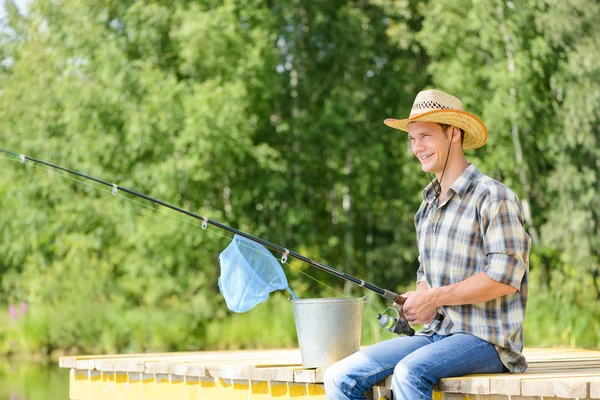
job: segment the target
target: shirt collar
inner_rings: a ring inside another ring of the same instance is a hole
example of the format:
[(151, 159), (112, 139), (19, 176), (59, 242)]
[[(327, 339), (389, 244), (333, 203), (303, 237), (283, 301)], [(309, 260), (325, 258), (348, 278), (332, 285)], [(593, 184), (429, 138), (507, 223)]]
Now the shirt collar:
[[(449, 190), (451, 190), (457, 194), (461, 200), (467, 191), (471, 185), (476, 176), (479, 175), (479, 171), (474, 163), (470, 163), (468, 167), (455, 181), (451, 186)], [(423, 191), (423, 196), (424, 200), (431, 204), (434, 200), (436, 196), (436, 191), (434, 188), (434, 184), (437, 185), (437, 179), (428, 185)]]

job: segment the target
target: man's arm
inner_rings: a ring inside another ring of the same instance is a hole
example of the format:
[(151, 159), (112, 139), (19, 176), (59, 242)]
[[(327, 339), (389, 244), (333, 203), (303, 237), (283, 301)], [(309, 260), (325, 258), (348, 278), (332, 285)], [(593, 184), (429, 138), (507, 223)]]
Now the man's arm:
[(420, 281), (416, 286), (416, 291), (419, 292), (423, 291), (428, 290), (428, 286), (426, 282), (427, 281)]
[(407, 298), (403, 306), (403, 311), (408, 321), (412, 324), (428, 323), (435, 317), (436, 307), (458, 305), (483, 303), (517, 291), (528, 266), (528, 260), (530, 245), (530, 239), (523, 226), (522, 212), (518, 203), (504, 199), (500, 200), (490, 201), (481, 212), (483, 240), (484, 249), (487, 255), (487, 264), (482, 271), (461, 281), (450, 285), (438, 287), (423, 291), (409, 292), (402, 295)]
[(427, 284), (421, 281), (417, 286), (417, 291), (405, 293), (403, 296), (408, 297), (402, 308), (404, 314), (406, 318), (411, 325), (427, 323), (432, 321), (436, 314), (436, 308), (442, 306), (451, 305), (474, 304), (488, 301), (518, 291), (514, 287), (498, 282), (492, 279), (483, 271), (460, 282), (446, 286), (427, 289)]
[(483, 271), (460, 282), (446, 286), (434, 288), (429, 294), (431, 298), (431, 302), (437, 307), (447, 305), (454, 305), (473, 304), (486, 302), (517, 291), (514, 287), (499, 282), (492, 279)]

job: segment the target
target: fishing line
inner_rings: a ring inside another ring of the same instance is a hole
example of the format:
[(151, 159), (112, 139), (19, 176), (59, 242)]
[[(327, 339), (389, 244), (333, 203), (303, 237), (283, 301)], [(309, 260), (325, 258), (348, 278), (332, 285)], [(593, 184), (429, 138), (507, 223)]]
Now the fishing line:
[[(155, 207), (155, 202), (149, 205), (118, 193), (115, 195), (120, 198), (155, 212), (158, 212), (170, 218), (173, 218), (204, 230), (214, 235), (231, 241), (233, 238), (223, 234), (213, 229), (205, 228), (202, 225), (188, 219), (183, 218), (168, 211)], [(53, 168), (45, 165), (43, 167), (33, 163), (30, 165), (37, 169), (48, 173), (51, 178), (55, 175), (60, 177), (103, 192), (111, 194), (112, 191), (85, 181), (70, 176), (61, 171), (55, 172)], [(350, 298), (343, 293), (330, 286), (297, 267), (286, 261), (285, 263), (288, 267), (300, 273), (309, 278), (333, 292), (345, 298)], [(14, 162), (21, 162), (18, 160), (0, 155), (0, 158)], [(245, 244), (241, 243), (240, 245), (259, 253), (256, 249)], [(378, 313), (374, 310), (370, 309), (374, 314)]]
[[(286, 261), (288, 255), (315, 267), (352, 282), (362, 287), (376, 292), (386, 299), (400, 304), (404, 303), (404, 298), (393, 292), (383, 289), (364, 281), (351, 276), (284, 248), (247, 234), (238, 230), (180, 208), (120, 186), (56, 165), (12, 152), (0, 149), (0, 152), (6, 153), (19, 158), (19, 160), (12, 159), (4, 156), (0, 157), (11, 161), (25, 164), (27, 160), (32, 161), (31, 165), (36, 168), (47, 172), (51, 178), (56, 174), (61, 177), (104, 192), (109, 193), (153, 211), (157, 211), (168, 216), (208, 231), (213, 234), (229, 240), (229, 237), (207, 228), (209, 224), (239, 235), (266, 246), (283, 254), (280, 264), (285, 264), (344, 298), (350, 298), (298, 268), (293, 266)], [(154, 206), (161, 205), (172, 210), (177, 211), (193, 218), (202, 220), (202, 225), (167, 212)], [(67, 174), (75, 175), (112, 188), (112, 191), (75, 178)], [(121, 191), (151, 202), (151, 206), (122, 195)], [(366, 307), (370, 312), (377, 313), (372, 308)], [(38, 163), (46, 167), (40, 167)]]

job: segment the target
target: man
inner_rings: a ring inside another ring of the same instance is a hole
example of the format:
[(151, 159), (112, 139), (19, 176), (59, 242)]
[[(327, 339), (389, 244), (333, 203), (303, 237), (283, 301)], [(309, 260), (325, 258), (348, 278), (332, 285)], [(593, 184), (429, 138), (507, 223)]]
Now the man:
[(365, 394), (375, 383), (392, 374), (392, 391), (395, 399), (413, 400), (431, 399), (433, 387), (440, 378), (479, 373), (522, 372), (528, 367), (521, 352), (523, 345), (523, 325), (527, 295), (528, 260), (531, 241), (523, 226), (522, 210), (517, 196), (506, 186), (479, 172), (475, 165), (467, 162), (463, 150), (479, 148), (484, 145), (488, 138), (487, 128), (477, 117), (462, 110), (462, 103), (458, 98), (437, 90), (425, 90), (417, 95), (408, 119), (386, 119), (385, 124), (393, 128), (407, 131), (412, 150), (425, 172), (435, 174), (436, 179), (422, 191), (424, 199), (415, 217), (419, 255), (416, 290), (402, 294), (405, 300), (401, 310), (410, 324), (424, 324), (424, 329), (412, 337), (402, 336), (370, 346), (329, 367), (325, 375), (325, 388), (328, 400), (365, 399)]

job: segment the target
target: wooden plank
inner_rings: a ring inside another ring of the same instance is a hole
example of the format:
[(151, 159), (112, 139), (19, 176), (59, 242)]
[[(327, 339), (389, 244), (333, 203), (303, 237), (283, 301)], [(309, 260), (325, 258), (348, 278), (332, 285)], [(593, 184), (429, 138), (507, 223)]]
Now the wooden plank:
[(97, 362), (93, 359), (87, 359), (85, 360), (76, 360), (75, 364), (73, 368), (75, 369), (82, 370), (94, 370), (95, 368), (95, 362)]
[[(540, 378), (538, 379), (523, 379), (521, 385), (522, 395), (527, 396), (535, 396), (556, 397), (555, 394), (554, 387), (555, 379)], [(584, 398), (587, 396), (583, 396)]]
[(110, 359), (104, 359), (94, 360), (93, 368), (85, 368), (88, 369), (94, 369), (100, 371), (115, 371), (114, 365), (115, 365), (116, 360), (112, 358), (108, 358)]
[[(175, 373), (176, 365), (181, 362), (189, 362), (194, 361), (206, 364), (225, 363), (242, 363), (251, 364), (264, 363), (268, 360), (276, 364), (280, 364), (285, 363), (289, 364), (294, 363), (301, 364), (301, 359), (300, 354), (296, 351), (289, 351), (279, 352), (264, 352), (224, 353), (198, 354), (200, 353), (174, 356), (166, 356), (146, 355), (146, 358), (134, 357), (105, 358), (98, 360), (90, 359), (76, 360), (76, 365), (77, 369), (95, 369), (107, 371), (111, 370), (127, 372), (168, 373)], [(181, 373), (181, 368), (177, 370)]]
[(64, 356), (59, 359), (59, 366), (62, 368), (75, 368), (79, 365), (87, 367), (81, 369), (93, 369), (93, 363), (100, 360), (109, 360), (134, 362), (143, 360), (156, 362), (168, 360), (176, 361), (183, 360), (206, 360), (208, 361), (217, 359), (221, 360), (240, 361), (247, 359), (259, 359), (263, 360), (287, 358), (293, 359), (296, 363), (301, 363), (301, 355), (299, 349), (279, 349), (277, 350), (255, 350), (233, 351), (216, 351), (194, 352), (164, 353), (131, 354), (121, 355), (85, 356)]
[[(266, 356), (279, 353), (295, 353), (299, 356), (299, 349), (270, 349), (266, 350), (205, 351), (195, 352), (154, 353), (116, 354), (118, 355), (92, 355), (64, 356), (60, 358), (59, 363), (60, 367), (70, 368), (74, 367), (74, 360), (96, 360), (108, 358), (145, 358), (162, 359), (163, 357), (170, 358), (194, 358), (199, 355), (209, 357), (216, 355), (228, 354), (235, 358), (248, 354), (253, 355), (262, 354)], [(569, 357), (578, 359), (585, 358), (600, 358), (600, 351), (596, 351), (581, 349), (538, 349), (526, 348), (523, 353), (529, 361), (546, 360), (555, 360), (559, 358)]]
[[(525, 395), (527, 393), (522, 393), (522, 384), (523, 380), (541, 379), (552, 382), (552, 389), (548, 386), (545, 392), (547, 396), (549, 393), (566, 394), (568, 390), (581, 392), (581, 388), (572, 382), (573, 378), (577, 378), (581, 380), (590, 382), (596, 379), (600, 379), (600, 370), (591, 371), (584, 368), (578, 371), (576, 370), (568, 370), (554, 374), (546, 373), (499, 374), (479, 375), (472, 375), (461, 377), (443, 378), (436, 387), (436, 391), (447, 393), (475, 394), (484, 395), (488, 394), (492, 395), (515, 396)], [(547, 383), (541, 383), (531, 382), (527, 385), (539, 386), (543, 386)]]
[(597, 377), (590, 382), (590, 398), (593, 399), (600, 399), (600, 381)]
[[(149, 354), (153, 354), (156, 356), (162, 356), (160, 355), (168, 356), (177, 355), (194, 354), (199, 352), (175, 352), (173, 353), (141, 353), (123, 354), (101, 355), (87, 355), (67, 356), (63, 356), (59, 358), (59, 367), (64, 368), (75, 368), (76, 363), (77, 361), (94, 360), (108, 359), (127, 358), (141, 358), (148, 357)], [(221, 353), (217, 351), (207, 352), (202, 353)]]
[(251, 364), (221, 364), (220, 367), (221, 378), (235, 379), (252, 380), (254, 375), (255, 365)]
[(313, 369), (298, 369), (294, 371), (294, 382), (303, 383), (315, 383), (316, 381), (316, 371)]
[(600, 363), (600, 358), (587, 358), (581, 357), (583, 358), (572, 357), (568, 358), (564, 358), (550, 359), (544, 360), (540, 360), (534, 361), (528, 360), (528, 367), (534, 366), (538, 366), (547, 364), (568, 363), (580, 362), (581, 363), (587, 365), (597, 364)]
[(261, 380), (279, 382), (293, 382), (294, 378), (294, 371), (299, 367), (295, 366), (277, 366), (273, 367), (261, 366), (256, 368), (255, 367), (253, 378), (255, 380)]
[[(538, 396), (524, 396), (517, 395), (513, 396), (510, 396), (509, 399), (512, 400), (542, 400), (542, 397)], [(555, 400), (557, 399), (552, 399)]]
[(323, 383), (323, 379), (326, 368), (299, 368), (294, 371), (294, 382), (301, 383)]
[(589, 393), (590, 382), (590, 378), (572, 378), (570, 379), (558, 379), (554, 380), (553, 387), (555, 396), (559, 397), (570, 398), (587, 398)]
[(381, 381), (373, 387), (372, 393), (373, 395), (373, 399), (376, 400), (383, 398), (392, 399), (391, 384), (392, 380), (392, 376), (389, 376), (384, 379), (386, 380)]
[(600, 355), (600, 350), (594, 350), (575, 348), (531, 348), (527, 347), (523, 350), (523, 354), (528, 357), (543, 356), (561, 354), (593, 354)]
[[(521, 384), (522, 374), (499, 374), (490, 378), (490, 392), (493, 393), (503, 395), (516, 396), (521, 395)], [(521, 376), (514, 376), (519, 375)]]
[[(105, 361), (109, 359), (120, 360), (125, 359), (135, 361), (135, 359), (144, 359), (147, 361), (159, 362), (167, 360), (176, 361), (185, 360), (183, 361), (203, 360), (212, 361), (216, 359), (224, 360), (239, 361), (247, 359), (259, 359), (264, 360), (273, 359), (290, 356), (299, 363), (301, 363), (301, 358), (299, 349), (284, 349), (280, 350), (227, 351), (223, 352), (215, 351), (199, 352), (165, 353), (138, 354), (103, 356), (78, 356), (60, 357), (59, 366), (67, 368), (73, 368), (77, 366), (76, 363), (79, 362), (79, 366), (91, 369), (91, 364), (87, 364), (86, 361)], [(574, 363), (600, 363), (600, 351), (588, 351), (576, 349), (535, 349), (524, 351), (532, 368), (550, 363), (554, 366), (557, 360)], [(99, 365), (106, 365), (104, 362)]]
[(201, 378), (206, 376), (206, 370), (204, 365), (192, 362), (188, 363), (177, 363), (174, 367), (174, 373), (183, 376), (187, 377), (189, 376)]
[[(201, 372), (204, 376), (217, 377), (232, 379), (256, 379), (253, 374), (257, 366), (266, 363), (264, 358), (240, 360), (231, 360), (227, 359), (217, 360), (222, 357), (216, 357), (210, 361), (196, 362), (192, 363), (199, 367), (195, 369), (195, 373)], [(190, 367), (193, 364), (187, 361), (185, 368), (178, 368), (179, 362), (164, 361), (160, 362), (146, 362), (146, 367), (145, 372), (150, 373), (175, 373), (180, 374), (185, 373)], [(272, 366), (276, 367), (278, 364), (288, 366), (289, 364), (298, 361), (295, 355), (280, 354), (276, 359), (271, 358)], [(300, 364), (295, 367), (299, 368)]]
[(569, 379), (577, 377), (581, 377), (592, 378), (600, 374), (600, 372), (591, 375), (589, 371), (583, 370), (581, 371), (571, 371), (551, 374), (549, 373), (537, 373), (509, 374), (499, 374), (495, 375), (490, 378), (490, 392), (493, 393), (507, 395), (521, 395), (521, 382), (525, 379)]
[(556, 363), (537, 366), (527, 369), (526, 373), (536, 373), (548, 371), (556, 371), (579, 370), (583, 369), (592, 370), (600, 370), (600, 364), (589, 364), (573, 362), (572, 363), (554, 362)]
[(114, 369), (115, 371), (132, 372), (138, 372), (142, 373), (145, 372), (145, 367), (146, 359), (133, 359), (125, 358), (123, 359), (115, 359)]
[(319, 383), (324, 383), (324, 377), (326, 370), (326, 368), (317, 368), (316, 371), (316, 382)]
[[(106, 373), (117, 372), (128, 372), (130, 376), (161, 377), (163, 383), (188, 377), (195, 379), (203, 378), (248, 381), (281, 382), (304, 384), (321, 384), (326, 368), (312, 369), (302, 368), (299, 349), (274, 350), (189, 352), (181, 353), (61, 357), (60, 367)], [(526, 373), (478, 375), (442, 379), (438, 384), (437, 393), (444, 398), (498, 399), (527, 400), (533, 399), (540, 400), (542, 396), (554, 398), (561, 397), (600, 399), (600, 351), (590, 351), (578, 349), (526, 349), (525, 353), (530, 366)], [(391, 380), (386, 384), (377, 384), (372, 393), (383, 395), (389, 392)]]
[(447, 393), (479, 394), (490, 394), (490, 375), (471, 375), (466, 377), (457, 377), (441, 379), (436, 386), (436, 390)]

